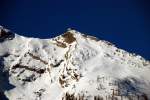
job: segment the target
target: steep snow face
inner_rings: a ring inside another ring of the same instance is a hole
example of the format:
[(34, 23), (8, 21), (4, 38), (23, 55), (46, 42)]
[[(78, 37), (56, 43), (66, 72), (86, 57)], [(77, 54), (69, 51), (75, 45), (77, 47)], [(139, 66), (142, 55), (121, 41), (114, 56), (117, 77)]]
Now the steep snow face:
[(87, 36), (78, 32), (74, 30), (69, 30), (62, 35), (51, 39), (47, 39), (29, 38), (18, 35), (10, 31), (0, 27), (0, 99), (5, 100), (9, 99), (10, 100), (150, 100), (150, 79), (149, 75), (150, 71), (150, 62), (141, 57), (142, 56), (132, 54), (120, 49), (119, 49), (112, 44), (106, 41), (96, 39), (96, 38), (91, 36)]

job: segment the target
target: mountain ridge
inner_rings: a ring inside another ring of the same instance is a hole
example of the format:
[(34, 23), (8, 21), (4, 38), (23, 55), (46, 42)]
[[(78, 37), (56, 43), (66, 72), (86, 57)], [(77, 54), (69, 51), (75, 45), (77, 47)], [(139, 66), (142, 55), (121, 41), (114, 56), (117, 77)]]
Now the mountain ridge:
[[(93, 100), (110, 100), (114, 99), (123, 100), (130, 100), (131, 98), (134, 100), (148, 100), (150, 96), (150, 92), (148, 87), (150, 86), (150, 79), (147, 74), (150, 72), (150, 62), (139, 55), (135, 55), (127, 52), (121, 49), (119, 49), (109, 42), (102, 40), (100, 40), (92, 36), (85, 35), (75, 30), (68, 29), (64, 34), (58, 36), (51, 39), (44, 39), (23, 37), (5, 29), (2, 27), (0, 27), (0, 54), (1, 74), (7, 74), (0, 78), (1, 83), (4, 85), (0, 85), (0, 93), (4, 95), (11, 100), (56, 100), (86, 100), (84, 99)], [(14, 87), (10, 89), (6, 89), (5, 82), (12, 87)]]

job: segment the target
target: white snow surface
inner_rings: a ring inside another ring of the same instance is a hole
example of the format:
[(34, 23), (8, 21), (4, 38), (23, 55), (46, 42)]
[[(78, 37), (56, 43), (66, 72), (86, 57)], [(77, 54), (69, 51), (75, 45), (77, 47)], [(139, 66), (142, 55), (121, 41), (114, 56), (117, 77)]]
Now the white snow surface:
[[(81, 33), (74, 30), (69, 30), (63, 34), (51, 39), (44, 39), (24, 37), (13, 33), (15, 35), (13, 39), (10, 40), (8, 39), (0, 42), (0, 76), (0, 96), (2, 95), (11, 100), (75, 100), (70, 98), (65, 97), (67, 93), (76, 97), (76, 100), (150, 100), (150, 62), (146, 60), (142, 57), (138, 55), (132, 54), (125, 51), (116, 47), (112, 44), (106, 41), (102, 40), (96, 40), (95, 37), (85, 35)], [(74, 40), (70, 42), (64, 39), (70, 39), (73, 38)], [(3, 28), (4, 27), (0, 27), (0, 33)], [(64, 36), (65, 33), (68, 36)]]

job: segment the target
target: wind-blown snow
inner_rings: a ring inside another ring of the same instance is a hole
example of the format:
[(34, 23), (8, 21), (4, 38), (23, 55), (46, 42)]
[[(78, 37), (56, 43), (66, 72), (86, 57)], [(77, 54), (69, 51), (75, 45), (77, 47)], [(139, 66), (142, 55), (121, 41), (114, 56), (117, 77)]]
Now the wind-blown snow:
[(102, 40), (98, 40), (94, 37), (85, 35), (81, 33), (74, 30), (69, 30), (62, 35), (51, 39), (46, 39), (30, 38), (21, 36), (7, 30), (0, 26), (0, 91), (0, 98), (4, 99), (8, 98), (10, 100), (117, 100), (150, 100), (150, 79), (149, 75), (150, 71), (150, 63), (140, 56), (129, 53), (121, 49), (119, 49), (112, 44), (106, 41)]

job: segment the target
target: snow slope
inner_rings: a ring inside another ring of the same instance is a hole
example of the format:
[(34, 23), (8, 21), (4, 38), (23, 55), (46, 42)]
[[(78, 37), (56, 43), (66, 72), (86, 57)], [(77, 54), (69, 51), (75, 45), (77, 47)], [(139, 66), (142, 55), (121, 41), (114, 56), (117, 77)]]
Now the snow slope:
[(69, 30), (63, 34), (54, 38), (50, 39), (46, 39), (30, 38), (21, 36), (14, 33), (0, 26), (0, 100), (150, 100), (150, 79), (149, 75), (150, 71), (150, 62), (141, 57), (141, 56), (129, 53), (121, 49), (119, 49), (112, 44), (108, 42), (103, 40), (99, 40), (94, 37), (85, 35), (81, 33), (74, 30)]

